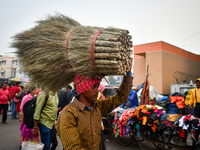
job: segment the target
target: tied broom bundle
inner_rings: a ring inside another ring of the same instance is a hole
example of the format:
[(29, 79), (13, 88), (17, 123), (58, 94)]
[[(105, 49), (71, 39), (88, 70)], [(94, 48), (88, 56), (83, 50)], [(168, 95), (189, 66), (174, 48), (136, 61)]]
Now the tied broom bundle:
[(54, 16), (49, 16), (44, 20), (37, 21), (37, 25), (31, 29), (15, 35), (11, 47), (17, 48), (16, 52), (19, 58), (23, 71), (27, 73), (31, 79), (33, 83), (35, 83), (44, 90), (58, 90), (70, 83), (73, 82), (75, 74), (84, 75), (89, 77), (99, 75), (97, 76), (114, 75), (123, 75), (131, 69), (132, 60), (130, 59), (132, 43), (129, 31), (115, 28), (107, 28), (103, 29), (98, 27), (83, 26), (74, 20), (61, 14), (58, 14)]

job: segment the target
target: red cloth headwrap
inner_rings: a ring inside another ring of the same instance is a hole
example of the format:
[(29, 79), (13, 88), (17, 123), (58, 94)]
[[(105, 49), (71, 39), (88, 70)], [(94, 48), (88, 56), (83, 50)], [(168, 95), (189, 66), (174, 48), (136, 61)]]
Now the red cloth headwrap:
[(76, 90), (78, 95), (82, 94), (88, 91), (95, 83), (99, 83), (100, 85), (100, 80), (93, 77), (91, 78), (86, 77), (82, 75), (75, 75), (75, 78), (74, 83), (76, 86)]

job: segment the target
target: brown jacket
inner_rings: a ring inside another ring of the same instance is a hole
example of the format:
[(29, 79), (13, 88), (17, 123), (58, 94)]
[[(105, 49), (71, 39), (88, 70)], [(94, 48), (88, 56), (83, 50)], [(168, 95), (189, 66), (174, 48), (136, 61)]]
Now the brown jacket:
[(106, 115), (110, 112), (115, 108), (117, 107), (128, 100), (128, 97), (131, 89), (132, 81), (132, 77), (128, 76), (125, 76), (123, 81), (115, 96), (110, 97), (104, 100), (97, 100), (92, 106), (91, 111), (89, 110), (87, 106), (80, 102), (76, 99), (71, 103), (65, 107), (62, 111), (56, 124), (56, 126), (57, 132), (62, 142), (63, 146), (65, 150), (101, 150), (102, 148), (101, 137), (101, 117)]

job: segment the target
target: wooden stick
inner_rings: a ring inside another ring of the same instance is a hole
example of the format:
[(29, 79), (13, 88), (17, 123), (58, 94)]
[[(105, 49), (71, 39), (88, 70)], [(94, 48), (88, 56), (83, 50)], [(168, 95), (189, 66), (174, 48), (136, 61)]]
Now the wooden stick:
[(107, 60), (99, 60), (95, 59), (95, 63), (97, 64), (106, 65), (113, 65), (118, 64), (117, 61)]
[(115, 58), (120, 58), (120, 55), (117, 53), (96, 53), (94, 54), (95, 58), (96, 59), (100, 59), (98, 58), (103, 59), (108, 59), (106, 58), (110, 59)]
[(116, 42), (102, 41), (96, 40), (95, 45), (96, 46), (103, 46), (112, 47), (116, 47), (117, 45), (117, 47), (121, 45), (121, 43), (120, 42)]
[(119, 38), (117, 37), (109, 37), (103, 36), (99, 36), (98, 35), (97, 40), (110, 41), (119, 41)]
[(95, 46), (95, 53), (117, 53), (121, 50), (119, 48), (105, 47), (99, 46)]
[(111, 65), (97, 65), (95, 66), (99, 69), (120, 69), (120, 66), (118, 64), (117, 66)]

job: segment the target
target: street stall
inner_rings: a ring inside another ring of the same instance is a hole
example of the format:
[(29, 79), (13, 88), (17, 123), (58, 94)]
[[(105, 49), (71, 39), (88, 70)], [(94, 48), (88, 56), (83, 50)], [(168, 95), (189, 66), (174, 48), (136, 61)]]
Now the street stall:
[[(186, 115), (166, 113), (166, 111), (161, 107), (157, 105), (140, 105), (135, 109), (131, 108), (126, 110), (122, 113), (116, 111), (114, 122), (115, 126), (114, 131), (115, 137), (129, 135), (131, 139), (142, 140), (146, 140), (154, 144), (157, 148), (162, 149), (169, 149), (173, 148), (184, 149), (194, 149), (195, 145), (198, 144), (199, 130), (200, 119), (192, 115)], [(126, 143), (121, 143), (125, 145), (131, 144), (132, 140), (127, 140), (126, 138)]]
[[(174, 148), (183, 149), (198, 149), (199, 143), (200, 119), (192, 114), (186, 114), (185, 109), (185, 95), (178, 93), (174, 93), (168, 96), (155, 96), (154, 100), (150, 97), (148, 75), (148, 66), (147, 69), (147, 76), (143, 87), (140, 91), (139, 98), (141, 98), (140, 106), (122, 110), (117, 112), (116, 110), (113, 125), (114, 123), (114, 132), (117, 142), (122, 145), (128, 145), (134, 140), (138, 142), (142, 150), (144, 145), (149, 142), (153, 144), (156, 148), (161, 149), (169, 149)], [(141, 142), (145, 140), (147, 142)]]
[[(143, 89), (141, 91), (141, 101), (140, 106), (122, 110), (124, 111), (116, 111), (114, 119), (114, 132), (117, 142), (122, 145), (129, 145), (134, 139), (136, 142), (137, 140), (142, 150), (143, 145), (149, 142), (153, 144), (153, 145), (159, 149), (169, 149), (174, 148), (183, 149), (194, 149), (198, 148), (199, 144), (200, 119), (195, 116), (191, 114), (186, 114), (184, 110), (185, 106), (184, 100), (186, 96), (179, 93), (174, 93), (168, 96), (164, 96), (159, 99), (152, 101), (149, 95), (149, 84), (148, 80), (145, 80)], [(140, 143), (144, 140), (148, 142)]]

